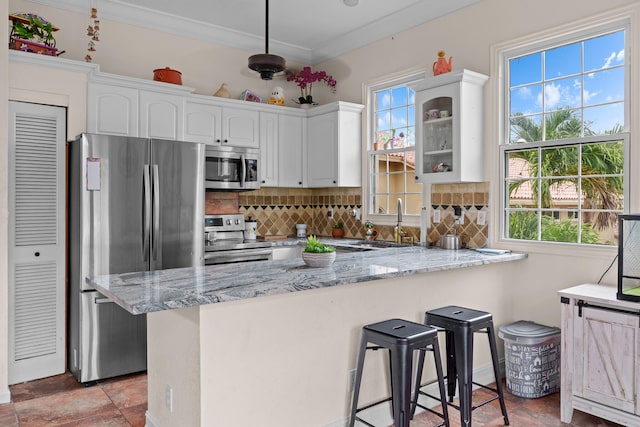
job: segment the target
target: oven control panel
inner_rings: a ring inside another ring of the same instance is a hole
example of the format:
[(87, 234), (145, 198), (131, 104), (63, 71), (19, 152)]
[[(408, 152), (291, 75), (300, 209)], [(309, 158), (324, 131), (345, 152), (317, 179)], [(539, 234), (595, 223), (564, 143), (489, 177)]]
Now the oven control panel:
[(215, 231), (219, 232), (230, 231), (244, 231), (245, 225), (244, 216), (241, 214), (218, 214), (214, 215), (205, 215), (205, 224), (204, 222), (205, 231)]

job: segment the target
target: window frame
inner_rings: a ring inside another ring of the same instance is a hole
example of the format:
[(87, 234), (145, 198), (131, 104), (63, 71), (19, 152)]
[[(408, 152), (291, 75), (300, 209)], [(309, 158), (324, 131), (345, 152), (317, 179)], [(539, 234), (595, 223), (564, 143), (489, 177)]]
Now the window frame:
[[(494, 108), (489, 111), (490, 121), (496, 125), (489, 130), (490, 140), (495, 141), (490, 150), (492, 154), (489, 163), (494, 171), (489, 178), (491, 205), (497, 207), (490, 219), (490, 226), (489, 244), (496, 247), (505, 247), (515, 250), (552, 255), (580, 253), (585, 256), (607, 256), (617, 251), (617, 246), (511, 239), (506, 237), (505, 192), (505, 152), (504, 147), (510, 135), (508, 73), (508, 59), (564, 45), (621, 30), (625, 30), (625, 52), (624, 133), (626, 133), (624, 184), (624, 213), (640, 209), (639, 198), (632, 195), (631, 190), (640, 184), (640, 168), (632, 169), (630, 165), (638, 164), (640, 157), (637, 150), (629, 150), (636, 140), (634, 130), (638, 128), (639, 120), (630, 114), (638, 109), (639, 102), (630, 97), (631, 87), (640, 83), (638, 72), (633, 73), (632, 58), (638, 57), (639, 50), (638, 45), (631, 42), (638, 37), (639, 26), (636, 7), (624, 7), (619, 9), (539, 32), (534, 34), (491, 46), (491, 72), (492, 78), (489, 85), (492, 95), (490, 103)], [(621, 141), (623, 136), (619, 134)]]
[[(374, 176), (371, 170), (372, 140), (375, 134), (375, 92), (403, 85), (409, 86), (426, 78), (427, 74), (425, 67), (421, 67), (417, 69), (412, 69), (379, 78), (363, 84), (363, 97), (365, 101), (366, 118), (363, 131), (364, 137), (362, 141), (363, 162), (362, 169), (362, 207), (362, 221), (369, 221), (381, 225), (395, 225), (397, 221), (397, 214), (384, 214), (370, 213), (373, 198), (371, 192)], [(421, 222), (421, 214), (407, 214), (403, 213), (403, 225), (419, 227)], [(425, 185), (422, 184), (422, 204), (426, 204)], [(407, 208), (403, 204), (403, 210)]]

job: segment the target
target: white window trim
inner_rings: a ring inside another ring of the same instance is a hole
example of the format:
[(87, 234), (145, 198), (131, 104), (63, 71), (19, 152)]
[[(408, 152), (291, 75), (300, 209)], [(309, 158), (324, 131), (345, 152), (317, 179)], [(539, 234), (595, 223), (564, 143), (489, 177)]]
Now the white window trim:
[[(362, 131), (363, 136), (362, 141), (362, 221), (370, 221), (379, 225), (395, 225), (397, 222), (397, 214), (369, 214), (369, 207), (371, 200), (369, 191), (371, 182), (368, 165), (369, 155), (369, 143), (373, 134), (374, 124), (371, 118), (371, 113), (374, 109), (372, 93), (376, 91), (393, 85), (414, 82), (426, 78), (427, 74), (427, 67), (419, 67), (410, 69), (376, 78), (362, 84), (362, 99), (364, 99), (365, 109)], [(402, 224), (406, 226), (420, 227), (421, 223), (421, 214), (403, 215), (403, 220)], [(423, 184), (422, 198), (424, 207), (428, 204), (430, 195), (426, 195), (426, 189), (431, 187)]]
[[(617, 252), (617, 246), (607, 246), (535, 241), (531, 242), (503, 238), (502, 222), (504, 216), (503, 177), (504, 172), (500, 146), (508, 129), (505, 120), (505, 110), (508, 104), (505, 88), (506, 71), (505, 66), (505, 57), (512, 56), (518, 52), (530, 52), (541, 46), (547, 46), (569, 42), (583, 35), (625, 28), (626, 32), (625, 46), (627, 55), (626, 60), (633, 61), (640, 57), (640, 43), (635, 42), (640, 38), (640, 6), (632, 5), (506, 42), (492, 45), (490, 49), (491, 69), (491, 77), (488, 83), (488, 103), (487, 120), (489, 124), (487, 141), (492, 141), (486, 149), (489, 153), (488, 162), (490, 193), (490, 206), (495, 207), (490, 210), (489, 226), (489, 246), (507, 248), (521, 252), (563, 255), (580, 253), (581, 257), (613, 257)], [(628, 114), (625, 118), (626, 129), (631, 135), (629, 145), (637, 148), (640, 119), (639, 115), (640, 97), (628, 95), (640, 87), (640, 73), (633, 62), (629, 62), (627, 68), (625, 101)], [(640, 212), (640, 198), (628, 189), (640, 189), (640, 167), (632, 168), (631, 165), (640, 165), (640, 149), (631, 149), (626, 152), (625, 161), (627, 176), (625, 183), (625, 212)]]

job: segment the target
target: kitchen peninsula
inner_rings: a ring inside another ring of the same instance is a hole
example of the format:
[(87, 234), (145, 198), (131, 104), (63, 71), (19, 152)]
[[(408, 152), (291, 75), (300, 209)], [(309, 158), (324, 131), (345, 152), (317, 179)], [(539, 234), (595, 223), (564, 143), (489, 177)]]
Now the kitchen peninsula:
[[(497, 324), (512, 320), (508, 287), (519, 263), (508, 262), (527, 258), (524, 254), (483, 254), (470, 250), (448, 251), (411, 245), (363, 252), (340, 253), (331, 268), (307, 268), (300, 258), (279, 261), (259, 262), (131, 273), (93, 278), (92, 284), (131, 313), (148, 313), (148, 426), (157, 426), (317, 426), (339, 425), (346, 416), (349, 402), (348, 376), (355, 363), (355, 354), (361, 327), (365, 324), (394, 316), (422, 322), (424, 310), (447, 304), (465, 305), (492, 312)], [(368, 375), (372, 383), (363, 385), (362, 402), (379, 398), (386, 393), (383, 375)], [(481, 347), (477, 367), (489, 363), (488, 350)]]

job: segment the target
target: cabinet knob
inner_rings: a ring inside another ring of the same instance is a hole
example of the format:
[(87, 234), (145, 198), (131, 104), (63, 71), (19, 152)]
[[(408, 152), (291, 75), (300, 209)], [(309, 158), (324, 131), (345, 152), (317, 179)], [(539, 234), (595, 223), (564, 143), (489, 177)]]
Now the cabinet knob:
[(337, 181), (333, 180), (333, 184), (336, 184), (336, 182)]
[(225, 138), (224, 143), (228, 143), (228, 139), (226, 139)]
[(414, 176), (414, 180), (418, 181), (419, 177), (418, 176)]
[(220, 139), (216, 139), (216, 142), (219, 143), (222, 141)]
[(264, 184), (267, 182), (264, 180), (262, 180), (261, 183)]
[(299, 185), (302, 185), (302, 182), (299, 182)]
[(38, 251), (33, 254), (37, 257), (41, 256), (40, 255), (40, 252)]

